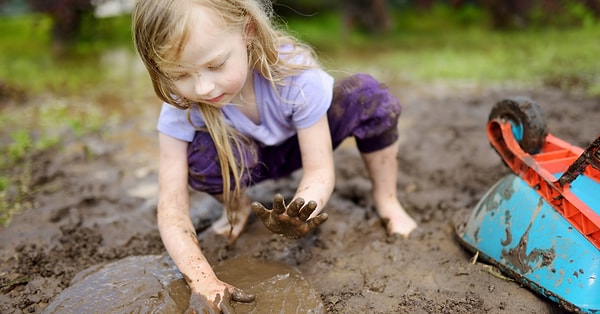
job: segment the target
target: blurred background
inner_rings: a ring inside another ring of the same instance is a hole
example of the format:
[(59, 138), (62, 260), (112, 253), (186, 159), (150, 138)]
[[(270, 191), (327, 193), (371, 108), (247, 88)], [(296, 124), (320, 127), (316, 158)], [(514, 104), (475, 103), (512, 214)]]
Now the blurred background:
[[(315, 47), (325, 67), (335, 75), (351, 72), (368, 72), (393, 86), (416, 84), (476, 85), (483, 87), (509, 85), (537, 88), (556, 88), (590, 97), (600, 97), (600, 0), (386, 0), (274, 0), (274, 6), (282, 24), (297, 36)], [(130, 14), (135, 0), (0, 0), (0, 223), (8, 222), (12, 211), (28, 206), (26, 201), (35, 183), (35, 159), (41, 153), (65, 147), (91, 134), (107, 139), (129, 139), (128, 147), (136, 148), (136, 137), (153, 136), (159, 104), (153, 93), (147, 74), (134, 52), (130, 31)], [(84, 154), (98, 153), (86, 146)]]
[[(400, 77), (411, 80), (457, 80), (491, 82), (510, 81), (528, 83), (541, 80), (546, 84), (569, 88), (578, 87), (599, 94), (598, 69), (600, 0), (536, 0), (530, 1), (498, 0), (274, 0), (274, 6), (283, 23), (296, 35), (317, 48), (326, 66), (331, 68), (362, 67), (372, 68), (384, 63), (384, 68)], [(29, 93), (49, 90), (60, 92), (74, 92), (91, 83), (112, 82), (112, 71), (130, 69), (114, 69), (120, 65), (107, 64), (132, 53), (129, 15), (135, 0), (0, 0), (1, 60), (0, 83), (7, 88)], [(136, 56), (127, 56), (127, 66), (132, 68)]]

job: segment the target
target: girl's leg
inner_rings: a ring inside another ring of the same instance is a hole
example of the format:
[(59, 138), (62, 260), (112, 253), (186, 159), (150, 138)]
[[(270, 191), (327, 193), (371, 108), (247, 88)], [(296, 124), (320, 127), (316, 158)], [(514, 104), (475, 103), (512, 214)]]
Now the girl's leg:
[[(244, 190), (241, 194), (240, 198), (233, 201), (229, 204), (224, 204), (223, 194), (223, 180), (214, 143), (208, 132), (197, 131), (194, 138), (188, 147), (189, 181), (189, 186), (196, 191), (205, 192), (212, 196), (223, 205), (223, 209), (221, 217), (212, 223), (211, 229), (218, 234), (229, 237), (229, 242), (233, 243), (244, 229), (249, 217), (251, 211), (250, 202)], [(244, 156), (248, 165), (254, 165), (256, 162), (251, 153)], [(250, 174), (246, 172), (241, 180), (245, 188), (248, 184)]]
[(388, 235), (397, 234), (407, 237), (417, 226), (416, 222), (411, 218), (400, 203), (397, 196), (397, 175), (398, 163), (397, 159), (398, 147), (397, 142), (389, 146), (374, 152), (361, 154), (369, 175), (373, 188), (372, 192), (377, 212), (386, 225)]
[(398, 132), (397, 125), (401, 112), (401, 106), (399, 101), (389, 93), (387, 87), (368, 75), (358, 74), (349, 77), (337, 83), (334, 89), (334, 98), (328, 114), (332, 137), (332, 141), (335, 147), (344, 139), (349, 136), (354, 136), (372, 184), (373, 196), (377, 212), (385, 223), (388, 234), (399, 234), (406, 237), (416, 228), (417, 224), (407, 213), (400, 203), (397, 196), (398, 150)]
[[(229, 210), (223, 210), (221, 217), (212, 224), (211, 229), (217, 234), (229, 237), (229, 243), (232, 244), (244, 230), (249, 218), (251, 211), (250, 201), (245, 192), (241, 194), (241, 198), (228, 206)], [(213, 195), (217, 200), (223, 204), (223, 200), (222, 195)]]

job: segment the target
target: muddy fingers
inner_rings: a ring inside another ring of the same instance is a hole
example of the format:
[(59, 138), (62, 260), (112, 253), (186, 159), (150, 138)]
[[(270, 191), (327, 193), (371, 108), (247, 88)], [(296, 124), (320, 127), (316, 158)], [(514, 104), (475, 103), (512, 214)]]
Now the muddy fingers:
[(306, 221), (314, 211), (317, 207), (317, 203), (314, 201), (310, 201), (301, 209), (299, 214), (298, 216), (300, 220)]
[(278, 234), (291, 238), (299, 238), (304, 236), (318, 225), (324, 222), (327, 218), (327, 214), (322, 214), (316, 217), (309, 219), (309, 218), (316, 208), (318, 204), (314, 201), (309, 201), (307, 204), (304, 199), (300, 198), (295, 199), (290, 205), (286, 207), (282, 194), (276, 194), (274, 198), (273, 207), (271, 211), (258, 202), (253, 202), (251, 206), (252, 210), (260, 217), (264, 225), (272, 232)]

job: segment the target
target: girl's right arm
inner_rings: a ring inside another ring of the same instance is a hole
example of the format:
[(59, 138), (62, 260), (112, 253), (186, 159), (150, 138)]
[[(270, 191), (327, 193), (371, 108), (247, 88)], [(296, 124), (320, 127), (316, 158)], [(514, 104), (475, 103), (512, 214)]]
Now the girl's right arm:
[(204, 297), (212, 304), (219, 294), (222, 300), (225, 289), (235, 293), (234, 287), (219, 280), (202, 252), (190, 215), (189, 204), (187, 149), (188, 143), (163, 134), (159, 132), (159, 146), (160, 152), (159, 163), (159, 196), (157, 214), (158, 227), (164, 246), (190, 287), (193, 293)]

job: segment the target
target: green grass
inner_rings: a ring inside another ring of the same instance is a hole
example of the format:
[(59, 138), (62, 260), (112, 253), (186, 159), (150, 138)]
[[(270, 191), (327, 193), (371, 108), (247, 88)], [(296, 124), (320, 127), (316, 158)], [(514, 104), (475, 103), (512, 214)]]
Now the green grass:
[[(470, 30), (459, 33), (448, 33), (443, 37), (431, 36), (439, 44), (434, 48), (423, 49), (418, 43), (408, 44), (407, 37), (397, 50), (382, 52), (373, 58), (373, 62), (402, 74), (411, 80), (418, 81), (442, 80), (447, 81), (466, 81), (486, 83), (510, 82), (524, 85), (542, 82), (567, 81), (575, 77), (579, 78), (581, 84), (599, 84), (600, 63), (596, 62), (600, 47), (600, 41), (588, 40), (594, 36), (592, 32), (574, 31), (557, 31), (510, 33), (491, 33), (479, 30)], [(423, 41), (423, 38), (410, 41)]]
[(35, 171), (43, 171), (38, 167), (45, 167), (38, 158), (40, 154), (51, 151), (59, 152), (61, 148), (71, 143), (79, 141), (91, 134), (103, 134), (103, 130), (118, 122), (118, 117), (98, 104), (84, 101), (80, 99), (58, 98), (24, 106), (16, 106), (12, 105), (0, 111), (0, 170), (0, 226), (9, 224), (14, 213), (32, 206), (34, 192), (40, 189), (34, 181)]
[[(51, 36), (52, 21), (48, 16), (32, 14), (23, 16), (3, 16), (0, 20), (0, 71), (0, 88), (22, 92), (28, 100), (24, 104), (22, 99), (0, 99), (0, 157), (0, 226), (9, 224), (14, 213), (31, 206), (32, 196), (37, 188), (33, 180), (37, 165), (36, 156), (47, 151), (59, 149), (69, 142), (78, 141), (90, 134), (101, 133), (106, 127), (121, 119), (111, 111), (110, 99), (138, 95), (141, 78), (113, 74), (128, 65), (111, 63), (115, 55), (108, 52), (125, 50), (133, 54), (129, 28), (130, 20), (127, 16), (86, 22), (77, 40), (71, 44), (58, 47), (53, 44)], [(109, 104), (101, 102), (100, 98), (108, 99)], [(14, 93), (1, 90), (0, 95)]]
[(426, 14), (417, 12), (397, 14), (395, 18), (396, 23), (394, 31), (381, 35), (373, 35), (356, 33), (344, 34), (339, 16), (324, 14), (310, 18), (311, 24), (304, 19), (292, 20), (288, 24), (301, 39), (314, 45), (321, 54), (326, 65), (331, 69), (343, 69), (353, 71), (370, 70), (406, 80), (421, 82), (441, 81), (451, 84), (457, 82), (474, 82), (482, 85), (504, 83), (538, 86), (544, 84), (566, 89), (578, 88), (593, 96), (600, 96), (600, 64), (597, 60), (600, 50), (600, 23), (588, 20), (581, 26), (564, 28), (550, 27), (545, 28), (533, 27), (528, 29), (508, 31), (493, 31), (488, 28), (485, 15), (473, 9), (459, 12), (455, 15), (442, 7)]
[(33, 15), (6, 17), (0, 18), (0, 65), (0, 79), (22, 87), (31, 93), (41, 93), (49, 91), (61, 94), (80, 94), (82, 90), (107, 87), (108, 78), (102, 64), (98, 62), (99, 56), (108, 50), (123, 47), (133, 53), (129, 28), (130, 18), (122, 17), (92, 21), (85, 24), (77, 41), (66, 46), (53, 45), (51, 37), (52, 20), (45, 15), (31, 14)]
[[(564, 88), (581, 88), (593, 95), (600, 95), (600, 64), (597, 60), (600, 50), (600, 24), (576, 6), (572, 7), (573, 14), (583, 16), (581, 26), (565, 28), (535, 26), (528, 29), (506, 32), (490, 31), (485, 13), (471, 6), (457, 11), (442, 5), (428, 11), (397, 11), (393, 16), (395, 28), (388, 34), (374, 36), (356, 32), (344, 32), (340, 15), (334, 12), (325, 12), (306, 17), (288, 19), (289, 29), (300, 38), (317, 47), (327, 68), (354, 71), (370, 70), (384, 72), (410, 81), (476, 82), (482, 84), (493, 84), (507, 82), (532, 85), (547, 84)], [(79, 94), (83, 90), (109, 89), (114, 87), (105, 83), (111, 81), (117, 86), (127, 82), (113, 82), (97, 60), (103, 52), (116, 46), (123, 47), (132, 53), (128, 16), (100, 20), (85, 24), (79, 41), (69, 47), (68, 52), (56, 58), (49, 35), (52, 23), (49, 18), (38, 15), (0, 19), (0, 64), (0, 80), (8, 80), (35, 93), (49, 91), (66, 94)]]

